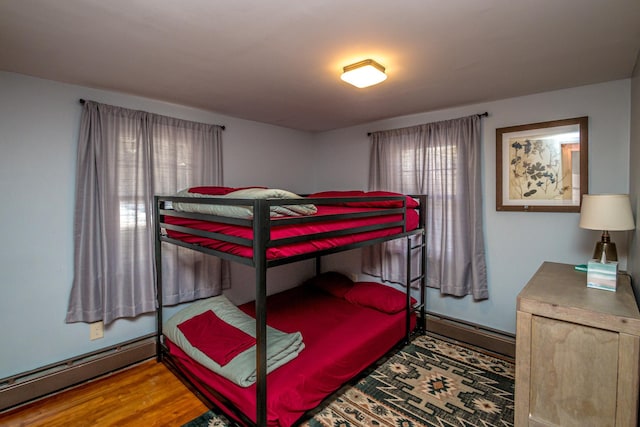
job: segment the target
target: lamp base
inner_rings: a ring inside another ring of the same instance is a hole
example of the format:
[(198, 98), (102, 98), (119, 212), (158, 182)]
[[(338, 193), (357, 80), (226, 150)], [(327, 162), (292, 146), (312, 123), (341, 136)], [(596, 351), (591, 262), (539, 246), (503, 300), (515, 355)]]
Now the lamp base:
[(608, 241), (599, 241), (596, 245), (593, 256), (593, 259), (600, 261), (604, 256), (606, 261), (618, 261), (616, 247), (615, 243)]

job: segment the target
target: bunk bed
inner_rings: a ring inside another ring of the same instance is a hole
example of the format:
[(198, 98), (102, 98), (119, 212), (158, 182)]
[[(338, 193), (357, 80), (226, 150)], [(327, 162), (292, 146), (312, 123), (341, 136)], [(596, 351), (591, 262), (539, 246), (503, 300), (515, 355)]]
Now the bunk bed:
[[(239, 425), (289, 426), (346, 382), (364, 370), (398, 344), (409, 341), (416, 326), (416, 313), (425, 320), (424, 288), (426, 257), (426, 195), (408, 196), (384, 192), (322, 192), (303, 197), (281, 190), (265, 189), (228, 189), (224, 187), (198, 187), (170, 196), (155, 196), (155, 226), (158, 357), (199, 396), (218, 408)], [(162, 306), (162, 244), (174, 244), (253, 267), (255, 271), (255, 301), (235, 307), (222, 296), (197, 301), (164, 322)], [(404, 293), (376, 283), (356, 282), (336, 272), (322, 272), (321, 256), (401, 238), (406, 239), (407, 274)], [(267, 297), (267, 268), (306, 259), (315, 259), (316, 276), (301, 286)], [(232, 363), (229, 355), (211, 354), (199, 347), (195, 350), (186, 336), (203, 330), (203, 325), (240, 334), (234, 336), (234, 342), (243, 347), (234, 349)], [(419, 252), (421, 270), (414, 276), (411, 270), (411, 254)], [(235, 362), (241, 358), (250, 359), (251, 369), (237, 373)], [(410, 296), (410, 285), (419, 281), (420, 295), (418, 302)], [(281, 342), (288, 343), (275, 351), (272, 347)], [(209, 358), (228, 357), (224, 362)], [(286, 357), (274, 357), (282, 350)]]

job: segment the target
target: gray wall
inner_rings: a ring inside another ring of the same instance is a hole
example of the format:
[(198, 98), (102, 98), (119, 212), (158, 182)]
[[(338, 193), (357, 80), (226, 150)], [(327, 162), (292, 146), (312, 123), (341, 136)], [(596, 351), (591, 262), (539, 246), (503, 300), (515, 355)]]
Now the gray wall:
[[(319, 190), (331, 189), (367, 188), (368, 181), (369, 143), (366, 132), (378, 130), (397, 128), (489, 111), (490, 117), (483, 119), (483, 172), (484, 224), (490, 299), (475, 303), (471, 297), (461, 298), (443, 297), (436, 290), (429, 289), (427, 305), (428, 310), (509, 332), (515, 332), (515, 311), (517, 295), (544, 260), (581, 265), (588, 260), (599, 237), (599, 232), (579, 229), (579, 213), (545, 213), (499, 212), (495, 211), (495, 154), (495, 129), (501, 127), (583, 116), (589, 116), (589, 188), (591, 193), (627, 193), (629, 182), (629, 127), (630, 79), (550, 92), (416, 115), (394, 118), (364, 125), (320, 134), (315, 137), (315, 158), (322, 167), (317, 171), (316, 184)], [(612, 239), (617, 243), (622, 269), (626, 265), (627, 255), (627, 233), (612, 233)], [(326, 173), (327, 165), (332, 165), (332, 173)]]
[[(263, 185), (300, 192), (330, 189), (363, 189), (367, 187), (369, 146), (366, 132), (456, 117), (486, 111), (492, 115), (484, 120), (483, 175), (485, 226), (491, 299), (484, 302), (443, 297), (430, 291), (428, 309), (513, 333), (515, 321), (515, 296), (543, 260), (576, 263), (585, 262), (599, 234), (577, 228), (578, 214), (496, 213), (495, 208), (495, 127), (586, 115), (590, 116), (590, 187), (593, 192), (628, 192), (629, 176), (630, 80), (625, 80), (397, 118), (319, 134), (300, 132), (139, 97), (48, 81), (0, 71), (0, 192), (2, 196), (0, 230), (4, 243), (0, 252), (0, 286), (3, 293), (0, 303), (0, 378), (13, 375), (154, 332), (153, 316), (117, 321), (105, 331), (105, 338), (90, 342), (88, 325), (63, 323), (72, 279), (72, 239), (75, 162), (81, 98), (192, 120), (227, 125), (224, 135), (224, 181), (229, 186)], [(270, 292), (287, 288), (313, 272), (310, 262), (275, 268), (269, 271)], [(237, 304), (252, 298), (254, 273), (246, 267), (233, 266), (233, 287), (227, 294)], [(353, 262), (359, 267), (359, 253), (355, 251), (327, 260), (327, 267), (354, 270)], [(634, 78), (634, 159), (638, 163), (638, 77)], [(614, 235), (623, 263), (627, 256), (625, 236)], [(639, 265), (637, 251), (632, 261)]]
[[(3, 242), (0, 252), (0, 326), (0, 378), (33, 369), (148, 334), (155, 330), (154, 316), (143, 316), (134, 320), (118, 320), (107, 328), (103, 339), (89, 342), (89, 327), (85, 324), (64, 324), (72, 278), (73, 234), (73, 209), (76, 151), (81, 108), (78, 99), (82, 98), (201, 122), (227, 125), (223, 135), (224, 181), (229, 186), (263, 185), (305, 193), (314, 187), (314, 177), (309, 173), (313, 165), (308, 133), (223, 116), (203, 111), (123, 94), (58, 83), (0, 71), (0, 192), (2, 199), (0, 206), (0, 232)], [(250, 299), (253, 291), (253, 273), (234, 265), (234, 284), (229, 296), (236, 304)], [(296, 284), (301, 275), (312, 275), (312, 267), (295, 265), (270, 271), (269, 276), (275, 283), (273, 290)]]

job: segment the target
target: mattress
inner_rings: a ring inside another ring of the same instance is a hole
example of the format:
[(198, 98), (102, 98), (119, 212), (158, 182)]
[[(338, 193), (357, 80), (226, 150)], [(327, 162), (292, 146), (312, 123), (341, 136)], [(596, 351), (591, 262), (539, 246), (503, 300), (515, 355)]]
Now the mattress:
[[(301, 332), (305, 347), (296, 358), (267, 375), (267, 418), (269, 426), (291, 426), (307, 411), (315, 407), (326, 397), (385, 354), (406, 335), (406, 314), (404, 310), (391, 314), (376, 309), (355, 304), (342, 297), (337, 297), (310, 285), (304, 285), (281, 293), (269, 296), (267, 300), (267, 322), (270, 326), (286, 333)], [(220, 393), (251, 419), (255, 421), (256, 385), (241, 387), (207, 369), (189, 357), (177, 346), (165, 338), (170, 353), (180, 362), (188, 378), (206, 387), (198, 387), (200, 392), (219, 406), (225, 408), (224, 404), (205, 388), (210, 387)], [(245, 313), (255, 317), (255, 307), (253, 302), (238, 307)], [(415, 316), (411, 316), (411, 328), (415, 327)]]
[[(276, 245), (267, 248), (266, 259), (270, 260), (289, 257), (384, 237), (396, 235), (403, 232), (402, 223), (406, 224), (406, 231), (416, 230), (419, 223), (419, 213), (414, 209), (406, 209), (406, 222), (403, 213), (387, 214), (379, 208), (323, 205), (318, 204), (314, 222), (286, 225), (277, 225), (282, 218), (273, 218), (271, 222), (270, 239)], [(253, 229), (249, 227), (165, 215), (164, 223), (216, 233), (253, 240)], [(167, 230), (167, 235), (175, 239), (239, 256), (249, 258), (253, 258), (253, 247), (199, 236), (180, 231)], [(376, 214), (369, 217), (350, 218), (335, 220), (332, 216), (366, 212)], [(278, 244), (277, 240), (308, 235), (309, 239), (294, 243)], [(342, 231), (347, 233), (330, 237), (317, 237), (317, 233), (326, 233), (334, 231)], [(377, 226), (383, 227), (367, 231), (348, 232), (358, 228), (373, 228)], [(318, 222), (317, 218), (327, 218)]]

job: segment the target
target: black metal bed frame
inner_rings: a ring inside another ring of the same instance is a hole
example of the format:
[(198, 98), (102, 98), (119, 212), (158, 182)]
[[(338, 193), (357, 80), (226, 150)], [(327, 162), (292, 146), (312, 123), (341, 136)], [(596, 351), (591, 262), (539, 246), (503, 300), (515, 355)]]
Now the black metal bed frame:
[[(266, 426), (267, 419), (266, 354), (266, 296), (267, 268), (315, 258), (316, 275), (321, 272), (321, 257), (331, 254), (372, 245), (401, 238), (406, 238), (406, 274), (405, 289), (407, 300), (405, 344), (411, 340), (411, 312), (418, 312), (421, 320), (416, 330), (423, 333), (426, 316), (425, 286), (426, 276), (426, 195), (413, 195), (419, 202), (419, 224), (416, 230), (406, 230), (406, 201), (404, 196), (351, 197), (286, 199), (238, 199), (207, 197), (199, 198), (168, 196), (154, 196), (156, 292), (157, 300), (156, 320), (157, 324), (156, 342), (158, 361), (164, 362), (198, 396), (214, 406), (218, 406), (201, 394), (198, 387), (204, 388), (247, 425)], [(162, 241), (250, 266), (255, 268), (256, 342), (256, 423), (218, 392), (191, 377), (179, 361), (171, 355), (163, 341), (162, 327), (163, 323), (162, 270)], [(273, 240), (269, 237), (272, 225), (290, 225), (351, 218), (387, 215), (403, 214), (403, 221)], [(268, 248), (310, 240), (334, 237), (394, 227), (402, 226), (401, 233), (315, 252), (269, 260), (266, 254)], [(350, 202), (391, 202), (402, 202), (402, 208), (381, 208), (365, 212), (342, 214), (327, 216), (306, 216), (275, 219), (270, 218), (270, 208), (274, 206), (299, 204), (332, 205)], [(252, 227), (254, 240), (164, 223), (164, 215)], [(162, 230), (173, 230), (218, 240), (253, 247), (253, 258), (248, 258), (185, 242), (167, 236)], [(253, 207), (253, 220), (174, 211), (171, 205), (178, 202), (194, 204), (249, 206)], [(420, 251), (421, 270), (417, 276), (412, 276), (411, 267), (412, 253), (415, 249)], [(420, 300), (417, 306), (411, 307), (410, 286), (416, 281), (420, 282)], [(412, 244), (411, 236), (419, 236), (417, 245)]]

